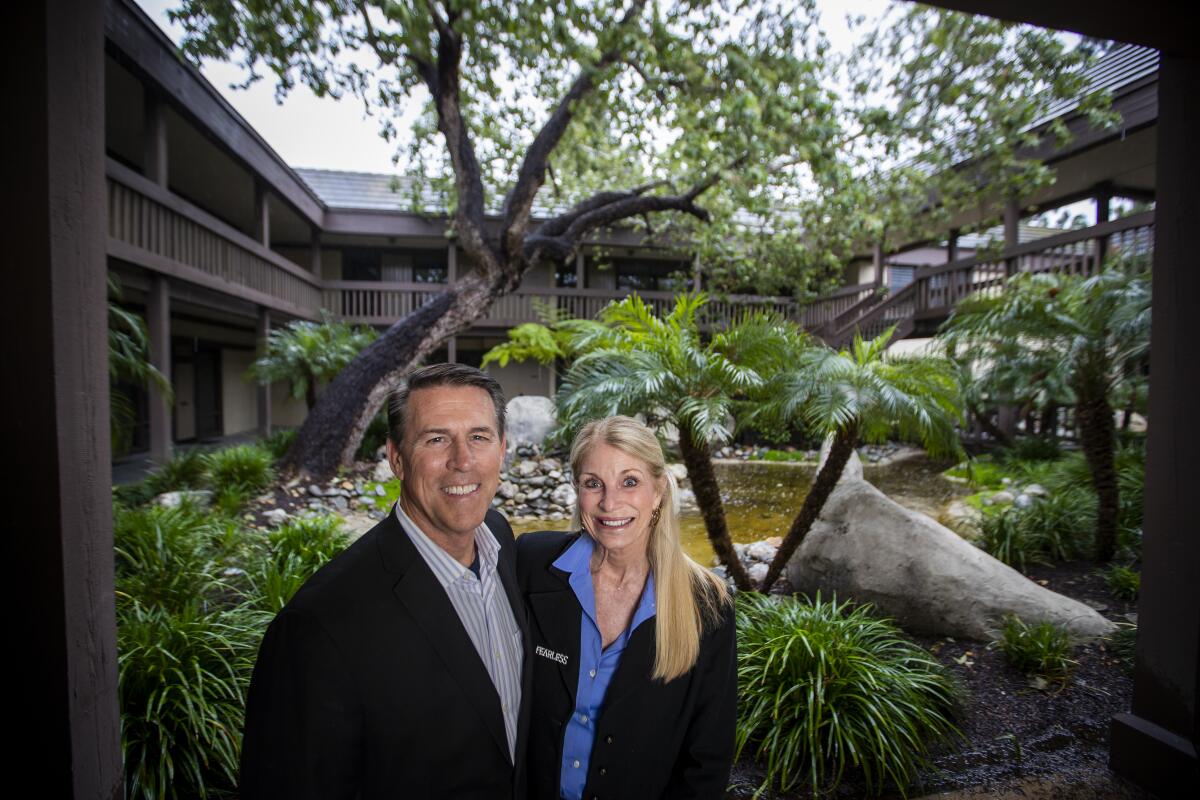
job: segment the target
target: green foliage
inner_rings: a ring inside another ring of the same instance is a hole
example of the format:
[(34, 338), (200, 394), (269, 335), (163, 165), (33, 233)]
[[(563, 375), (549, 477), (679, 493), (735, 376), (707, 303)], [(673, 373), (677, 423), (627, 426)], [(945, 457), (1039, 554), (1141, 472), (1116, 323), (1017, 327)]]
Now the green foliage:
[(123, 603), (134, 602), (176, 611), (213, 594), (218, 585), (217, 570), (212, 544), (216, 529), (208, 515), (195, 507), (185, 504), (172, 509), (155, 506), (133, 509), (118, 509), (114, 515), (115, 570), (118, 596)]
[(282, 461), (295, 441), (299, 431), (295, 429), (280, 429), (273, 432), (268, 436), (260, 440), (258, 444), (269, 452), (276, 462)]
[(244, 608), (205, 609), (198, 601), (171, 608), (133, 601), (123, 604), (118, 613), (118, 639), (119, 693), (122, 713), (121, 732), (127, 797), (148, 799), (206, 797), (224, 793), (236, 786), (241, 734), (244, 721), (244, 699), (258, 646), (268, 618)]
[(968, 481), (971, 486), (989, 489), (1002, 489), (1004, 477), (1011, 477), (1006, 469), (992, 460), (990, 456), (985, 455), (977, 458), (971, 458), (945, 471), (946, 476)]
[(145, 481), (153, 495), (165, 492), (200, 488), (206, 485), (207, 463), (204, 451), (197, 448), (189, 448), (182, 450), (175, 450), (170, 459), (158, 467)]
[(507, 331), (508, 341), (492, 348), (485, 354), (481, 363), (481, 368), (495, 362), (501, 367), (507, 366), (509, 361), (522, 362), (532, 359), (543, 365), (553, 364), (557, 360), (566, 358), (567, 354), (565, 343), (566, 333), (539, 323), (525, 323)]
[(1096, 521), (1096, 502), (1094, 493), (1086, 484), (1060, 488), (1037, 500), (1027, 508), (1008, 506), (984, 513), (981, 524), (980, 546), (994, 558), (1024, 571), (1030, 563), (1050, 563), (1078, 558), (1086, 553), (1090, 544)]
[[(394, 479), (381, 483), (377, 482), (365, 484), (372, 494), (370, 495), (375, 505), (379, 510), (386, 511), (390, 509), (394, 503), (398, 501), (402, 488), (400, 481), (396, 479)], [(383, 487), (385, 493), (381, 496), (374, 493), (378, 487)]]
[(1127, 672), (1132, 672), (1134, 666), (1136, 653), (1136, 643), (1138, 632), (1138, 625), (1131, 623), (1117, 623), (1117, 629), (1108, 637), (1109, 649), (1117, 659), (1121, 661)]
[(356, 452), (356, 459), (363, 461), (375, 461), (375, 455), (379, 448), (386, 444), (388, 434), (387, 411), (382, 411), (372, 419), (364, 433), (363, 437)]
[(1137, 599), (1140, 589), (1140, 573), (1126, 566), (1113, 564), (1102, 573), (1110, 590), (1114, 596), (1121, 600), (1132, 601)]
[(275, 477), (274, 456), (270, 450), (258, 445), (239, 445), (208, 453), (203, 457), (209, 485), (218, 492), (233, 490), (248, 495), (256, 494), (266, 488)]
[(799, 462), (812, 461), (806, 457), (805, 451), (787, 451), (770, 449), (761, 455), (762, 460), (773, 462)]
[(1069, 634), (1066, 630), (1047, 621), (1039, 622), (1033, 625), (1028, 625), (1015, 615), (1007, 615), (1003, 621), (999, 638), (995, 643), (1013, 667), (1023, 672), (1054, 680), (1065, 680), (1078, 662), (1070, 658), (1074, 647)]
[(278, 381), (290, 381), (293, 398), (304, 398), (311, 410), (319, 385), (330, 380), (378, 336), (373, 329), (365, 327), (359, 328), (326, 319), (319, 323), (301, 320), (294, 321), (283, 327), (272, 330), (268, 338), (265, 351), (252, 365), (248, 374), (260, 383), (268, 384)]
[(335, 516), (299, 518), (279, 527), (269, 534), (269, 551), (250, 578), (254, 589), (254, 604), (263, 610), (277, 614), (313, 573), (345, 548), (349, 540), (341, 528), (341, 521)]
[(892, 782), (903, 791), (928, 760), (929, 744), (959, 737), (951, 716), (957, 694), (950, 677), (930, 654), (904, 637), (892, 622), (872, 616), (870, 606), (853, 607), (817, 597), (813, 602), (742, 593), (737, 600), (739, 706), (736, 738), (738, 756), (747, 751), (766, 765), (767, 775), (763, 788), (774, 785), (784, 792), (803, 780), (817, 792), (829, 791), (839, 783), (848, 767), (860, 770), (869, 792), (879, 794)]
[(1063, 454), (1058, 439), (1047, 436), (1026, 436), (1015, 439), (1009, 447), (1004, 449), (999, 456), (1002, 460), (1022, 462), (1033, 461), (1055, 461)]

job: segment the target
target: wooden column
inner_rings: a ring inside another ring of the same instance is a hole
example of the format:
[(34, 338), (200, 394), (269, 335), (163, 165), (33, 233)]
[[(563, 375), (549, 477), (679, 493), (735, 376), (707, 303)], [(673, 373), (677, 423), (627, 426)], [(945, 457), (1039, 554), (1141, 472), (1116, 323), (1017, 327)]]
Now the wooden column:
[(447, 363), (457, 363), (457, 336), (451, 336), (446, 340), (447, 354)]
[[(257, 432), (260, 437), (270, 436), (272, 428), (271, 407), (271, 386), (260, 382), (257, 387)], [(259, 355), (265, 354), (267, 348), (271, 325), (270, 309), (264, 306), (259, 306), (256, 333), (258, 344)]]
[(2, 70), (11, 77), (5, 97), (11, 120), (0, 188), (8, 228), (6, 286), (12, 301), (0, 319), (0, 361), (4, 366), (4, 391), (0, 393), (0, 446), (12, 462), (1, 488), (8, 536), (8, 593), (20, 604), (10, 616), (9, 643), (20, 655), (20, 685), (12, 694), (12, 719), (22, 721), (8, 761), (25, 773), (35, 764), (38, 797), (108, 800), (122, 796), (114, 590), (106, 317), (106, 200), (104, 134), (104, 3), (50, 0), (10, 5), (7, 21), (13, 34), (3, 47)]
[(144, 90), (143, 159), (144, 173), (148, 179), (165, 188), (168, 186), (168, 146), (166, 116), (166, 103), (154, 89), (147, 86)]
[(457, 277), (457, 248), (456, 243), (452, 242), (448, 245), (447, 258), (447, 283), (453, 283)]
[(1194, 229), (1200, 214), (1200, 158), (1193, 141), (1200, 124), (1200, 107), (1194, 101), (1195, 86), (1200, 85), (1200, 58), (1184, 58), (1163, 53), (1159, 72), (1156, 176), (1157, 196), (1153, 277), (1150, 404), (1145, 489), (1139, 627), (1131, 713), (1117, 715), (1112, 726), (1110, 762), (1114, 770), (1164, 797), (1194, 796), (1200, 785), (1196, 743), (1199, 734), (1197, 688), (1200, 677), (1200, 520), (1195, 511), (1196, 486), (1200, 485), (1200, 464), (1194, 455), (1200, 439), (1200, 422), (1195, 399), (1200, 393), (1200, 364), (1193, 345), (1200, 275), (1194, 267)]
[(693, 256), (693, 280), (694, 282), (693, 291), (698, 291), (702, 290), (702, 284), (701, 261), (698, 253)]
[[(1096, 225), (1109, 221), (1112, 195), (1111, 187), (1105, 185), (1097, 188), (1095, 198)], [(1097, 258), (1096, 267), (1097, 272), (1102, 268), (1107, 252), (1108, 247), (1107, 237), (1101, 236), (1096, 239)]]
[[(171, 380), (170, 333), (170, 309), (169, 286), (167, 279), (160, 274), (152, 274), (147, 299), (147, 325), (149, 337), (149, 351), (150, 363)], [(149, 391), (150, 457), (160, 464), (170, 459), (172, 440), (172, 409), (165, 395), (151, 384)]]
[(321, 277), (321, 252), (320, 231), (317, 227), (312, 227), (310, 237), (310, 262), (309, 267), (310, 271), (314, 276)]
[[(1003, 218), (1004, 236), (1004, 246), (1006, 250), (1016, 247), (1019, 242), (1019, 226), (1021, 209), (1018, 201), (1014, 198), (1007, 201), (1004, 208)], [(1011, 276), (1017, 271), (1019, 266), (1016, 258), (1007, 258), (1006, 263), (1006, 273)]]
[(958, 260), (958, 248), (960, 231), (957, 227), (950, 230), (947, 242), (947, 263), (951, 263)]
[(575, 258), (576, 280), (576, 289), (582, 289), (586, 288), (586, 258), (581, 249), (576, 254)]
[(876, 242), (873, 248), (872, 259), (874, 274), (874, 284), (877, 288), (883, 286), (884, 260), (884, 252), (882, 242)]
[(266, 247), (270, 248), (270, 218), (268, 198), (268, 189), (262, 181), (256, 178), (254, 186), (254, 238)]

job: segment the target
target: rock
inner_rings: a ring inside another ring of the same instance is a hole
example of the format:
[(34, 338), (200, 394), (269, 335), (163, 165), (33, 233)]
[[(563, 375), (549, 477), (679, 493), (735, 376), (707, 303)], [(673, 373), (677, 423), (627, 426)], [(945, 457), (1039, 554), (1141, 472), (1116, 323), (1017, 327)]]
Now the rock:
[(1015, 497), (1012, 492), (1002, 490), (993, 493), (988, 498), (993, 505), (1008, 504), (1013, 504)]
[(939, 517), (938, 522), (953, 530), (966, 538), (973, 539), (979, 536), (981, 532), (982, 513), (972, 506), (961, 500), (955, 500), (949, 504)]
[(208, 506), (212, 503), (213, 492), (208, 490), (180, 490), (157, 495), (154, 499), (154, 503), (165, 508), (177, 508), (186, 503), (201, 506)]
[(534, 488), (526, 494), (526, 502), (536, 500), (542, 497), (543, 491), (541, 488)]
[(344, 497), (339, 495), (339, 496), (333, 498), (333, 506), (339, 510), (347, 510), (349, 507), (349, 501)]
[(1015, 507), (1024, 509), (1032, 506), (1034, 501), (1032, 496), (1031, 496), (1026, 493), (1022, 493), (1015, 496), (1013, 503)]
[(532, 395), (516, 397), (509, 401), (506, 407), (506, 441), (510, 452), (517, 451), (517, 455), (526, 455), (533, 451), (520, 452), (519, 448), (526, 447), (541, 446), (547, 436), (556, 425), (556, 412), (553, 400), (548, 397)]
[(377, 497), (386, 497), (387, 492), (383, 485), (377, 484), (375, 488), (374, 493)]
[(1034, 497), (1046, 497), (1049, 493), (1045, 488), (1038, 484), (1030, 484), (1024, 488), (1024, 494)]
[(696, 506), (696, 500), (694, 492), (690, 489), (686, 488), (680, 488), (678, 492), (678, 497), (681, 507), (685, 507), (688, 508)]
[(528, 478), (534, 476), (538, 470), (538, 466), (537, 462), (529, 459), (525, 459), (517, 463), (514, 468), (517, 475), (523, 478)]
[(390, 481), (395, 477), (390, 464), (385, 458), (376, 464), (372, 474), (372, 479), (379, 483), (384, 483)]
[[(1004, 614), (1013, 614), (1030, 623), (1046, 620), (1062, 626), (1078, 636), (1105, 635), (1114, 629), (1113, 624), (1084, 604), (1040, 586), (990, 556), (935, 521), (895, 503), (864, 480), (844, 475), (824, 507), (822, 514), (792, 558), (785, 572), (796, 591), (811, 595), (816, 593), (874, 603), (879, 611), (914, 632), (990, 639)], [(847, 464), (847, 474), (855, 465)]]
[(518, 491), (514, 496), (513, 500), (517, 504), (521, 504), (525, 502), (527, 496), (525, 492)]
[(550, 514), (549, 519), (553, 521), (559, 521), (564, 520), (565, 516), (561, 511), (555, 511)]
[(548, 473), (561, 469), (561, 464), (557, 459), (551, 458), (545, 458), (539, 461), (539, 467), (543, 472)]
[(565, 508), (570, 508), (576, 503), (577, 495), (575, 488), (570, 483), (564, 483), (555, 488), (550, 496), (553, 502)]
[(756, 561), (770, 564), (776, 554), (777, 548), (772, 546), (764, 541), (759, 541), (751, 544), (747, 547), (745, 552), (747, 557)]
[(777, 549), (782, 546), (783, 537), (779, 536), (774, 536), (766, 539), (765, 542), (769, 545)]
[(1108, 605), (1102, 602), (1089, 599), (1085, 599), (1084, 603), (1091, 608), (1098, 612), (1102, 612), (1108, 610)]
[(313, 484), (308, 487), (309, 494), (315, 497), (320, 497), (324, 496), (325, 492), (319, 485)]
[(267, 522), (274, 526), (278, 526), (284, 524), (288, 521), (289, 516), (286, 510), (281, 508), (277, 508), (269, 510), (263, 515)]
[(676, 462), (667, 465), (667, 469), (676, 480), (677, 483), (682, 483), (688, 479), (688, 474), (686, 466), (684, 464)]
[(498, 489), (498, 494), (503, 498), (507, 500), (514, 498), (518, 491), (517, 485), (511, 481), (506, 480), (502, 481)]
[(750, 565), (746, 571), (752, 583), (758, 586), (764, 580), (769, 570), (769, 565), (761, 562), (757, 562)]

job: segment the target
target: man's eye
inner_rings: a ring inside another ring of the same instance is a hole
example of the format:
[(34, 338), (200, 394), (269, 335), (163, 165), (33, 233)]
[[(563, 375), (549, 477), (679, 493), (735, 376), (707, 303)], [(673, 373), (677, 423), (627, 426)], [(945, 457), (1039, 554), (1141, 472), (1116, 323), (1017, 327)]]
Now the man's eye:
[(440, 443), (445, 438), (441, 436), (432, 436), (428, 441), (428, 443)]

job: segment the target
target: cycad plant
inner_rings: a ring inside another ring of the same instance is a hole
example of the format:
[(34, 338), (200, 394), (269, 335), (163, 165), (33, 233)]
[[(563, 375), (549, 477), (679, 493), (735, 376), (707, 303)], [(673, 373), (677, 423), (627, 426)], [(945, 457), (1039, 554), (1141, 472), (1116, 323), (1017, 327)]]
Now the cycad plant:
[(1014, 364), (1041, 364), (1042, 375), (1030, 374), (1030, 380), (1068, 388), (1075, 406), (1081, 443), (1099, 503), (1094, 550), (1097, 560), (1109, 561), (1116, 550), (1120, 493), (1114, 459), (1115, 433), (1113, 398), (1119, 395), (1149, 351), (1150, 287), (1146, 274), (1112, 268), (1088, 278), (1044, 274), (1017, 276), (994, 296), (975, 295), (961, 302), (938, 335), (957, 357), (981, 364), (985, 370), (1011, 372)]
[(894, 432), (907, 441), (918, 441), (934, 456), (962, 454), (955, 426), (961, 421), (960, 399), (953, 367), (947, 359), (927, 356), (889, 356), (886, 351), (895, 328), (867, 341), (856, 335), (851, 349), (838, 352), (826, 347), (807, 347), (785, 360), (784, 366), (756, 387), (749, 404), (748, 424), (773, 432), (795, 426), (830, 442), (829, 450), (802, 505), (767, 572), (760, 590), (769, 591), (821, 512), (858, 442), (885, 442)]
[(616, 414), (644, 415), (650, 424), (673, 425), (678, 431), (680, 449), (713, 549), (740, 589), (751, 589), (750, 581), (732, 545), (712, 461), (712, 444), (727, 441), (732, 434), (734, 403), (764, 382), (765, 376), (783, 367), (788, 354), (798, 350), (804, 334), (790, 324), (764, 314), (750, 314), (706, 340), (701, 335), (697, 318), (708, 299), (702, 292), (677, 296), (674, 310), (661, 318), (635, 294), (603, 310), (597, 324), (577, 326), (569, 344), (577, 357), (564, 376), (556, 396), (560, 424), (559, 435), (566, 438), (589, 420)]
[(266, 384), (284, 380), (289, 381), (295, 398), (304, 398), (309, 411), (315, 406), (319, 386), (330, 380), (377, 337), (375, 329), (350, 325), (325, 319), (320, 323), (300, 320), (270, 332), (264, 353), (250, 366), (249, 374), (260, 383)]

